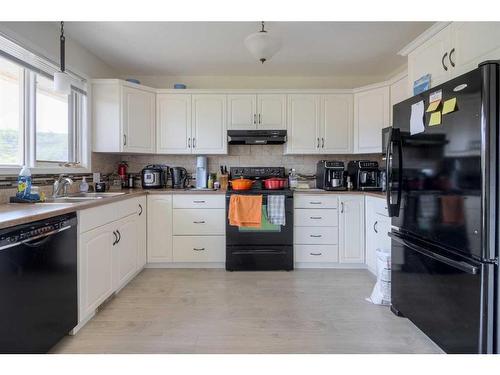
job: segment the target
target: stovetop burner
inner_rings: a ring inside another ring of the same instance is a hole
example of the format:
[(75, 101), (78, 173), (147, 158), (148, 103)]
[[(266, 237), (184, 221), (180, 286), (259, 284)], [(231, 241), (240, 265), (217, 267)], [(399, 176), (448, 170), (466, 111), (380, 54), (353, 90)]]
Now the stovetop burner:
[(254, 180), (255, 182), (250, 190), (233, 190), (229, 187), (228, 191), (229, 193), (252, 194), (258, 193), (267, 194), (280, 194), (291, 195), (293, 194), (292, 190), (288, 188), (282, 189), (265, 189), (263, 180), (274, 177), (282, 178), (286, 178), (285, 167), (230, 167), (230, 173), (231, 179), (245, 178), (246, 179)]

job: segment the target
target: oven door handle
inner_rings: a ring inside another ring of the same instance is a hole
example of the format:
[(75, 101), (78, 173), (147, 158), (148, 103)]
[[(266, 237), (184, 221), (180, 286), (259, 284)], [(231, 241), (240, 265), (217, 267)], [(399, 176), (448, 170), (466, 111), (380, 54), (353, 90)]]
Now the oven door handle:
[(270, 249), (266, 250), (240, 250), (232, 252), (231, 253), (231, 254), (238, 255), (244, 255), (253, 254), (251, 255), (260, 254), (286, 254), (287, 252), (283, 250), (275, 250)]

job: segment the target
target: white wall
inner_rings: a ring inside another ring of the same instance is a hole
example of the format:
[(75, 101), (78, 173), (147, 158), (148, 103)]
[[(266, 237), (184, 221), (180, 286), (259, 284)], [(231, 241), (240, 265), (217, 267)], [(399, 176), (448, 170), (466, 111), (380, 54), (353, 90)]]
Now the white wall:
[[(27, 48), (36, 53), (44, 56), (56, 62), (59, 62), (59, 35), (60, 31), (57, 22), (0, 22), (0, 32), (20, 43), (23, 47)], [(76, 42), (66, 36), (66, 65), (68, 69), (76, 73), (82, 74), (92, 78), (116, 78), (118, 76), (114, 69)]]

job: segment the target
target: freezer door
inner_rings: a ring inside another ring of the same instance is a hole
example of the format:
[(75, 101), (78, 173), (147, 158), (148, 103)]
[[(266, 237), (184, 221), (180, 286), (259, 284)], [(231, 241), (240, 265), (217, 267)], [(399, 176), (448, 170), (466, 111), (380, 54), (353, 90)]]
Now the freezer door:
[(447, 353), (492, 353), (494, 336), (494, 310), (493, 306), (494, 296), (494, 265), (472, 261), (440, 252), (421, 243), (397, 234), (393, 230), (390, 234), (392, 241), (391, 295), (393, 310), (397, 310), (409, 319)]

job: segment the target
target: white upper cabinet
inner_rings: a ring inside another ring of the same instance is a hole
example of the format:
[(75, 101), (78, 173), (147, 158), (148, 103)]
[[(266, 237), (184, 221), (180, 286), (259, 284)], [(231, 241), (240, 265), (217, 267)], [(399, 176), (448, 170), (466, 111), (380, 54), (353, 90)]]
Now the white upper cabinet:
[(286, 129), (286, 95), (278, 94), (259, 94), (257, 97), (257, 129), (268, 129), (270, 130), (281, 129)]
[(226, 112), (226, 95), (208, 94), (192, 95), (192, 152), (196, 154), (227, 154), (227, 135)]
[(393, 82), (390, 86), (390, 106), (389, 110), (390, 120), (390, 126), (393, 126), (393, 106), (398, 103), (405, 100), (413, 95), (411, 93), (408, 88), (408, 76), (404, 74), (404, 76)]
[(93, 144), (93, 151), (100, 152), (154, 153), (155, 149), (155, 94), (153, 90), (142, 86), (130, 84), (120, 80), (96, 80), (92, 82), (92, 89), (93, 133), (94, 137)]
[(228, 103), (228, 129), (241, 130), (252, 130), (257, 128), (256, 98), (256, 95), (245, 95), (228, 95), (227, 99)]
[(157, 117), (156, 122), (156, 146), (157, 153), (174, 154), (191, 154), (191, 95), (181, 94), (157, 94), (157, 100), (156, 113)]
[(370, 89), (356, 93), (354, 97), (354, 153), (382, 153), (381, 130), (385, 127), (389, 126), (389, 86), (384, 86), (378, 88)]
[(320, 95), (310, 94), (294, 94), (288, 96), (288, 118), (287, 135), (288, 139), (286, 145), (287, 153), (306, 154), (311, 154), (318, 153), (320, 148), (319, 123)]
[(321, 96), (320, 142), (320, 152), (325, 154), (346, 153), (351, 153), (353, 144), (353, 97), (349, 94), (333, 94), (331, 95), (325, 95)]

